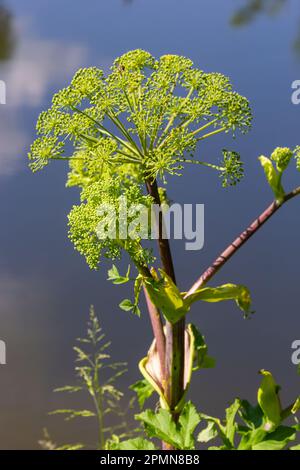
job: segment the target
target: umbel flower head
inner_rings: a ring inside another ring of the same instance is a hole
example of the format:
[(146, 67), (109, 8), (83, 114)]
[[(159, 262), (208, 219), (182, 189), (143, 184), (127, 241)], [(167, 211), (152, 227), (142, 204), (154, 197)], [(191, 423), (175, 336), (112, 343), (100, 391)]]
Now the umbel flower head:
[[(81, 159), (81, 169), (82, 183), (77, 172), (76, 165), (72, 165), (71, 176), (72, 184), (85, 184), (87, 178), (99, 177), (101, 164), (117, 165), (126, 163), (136, 166), (142, 179), (150, 179), (180, 172), (187, 157), (193, 157), (198, 143), (209, 137), (222, 132), (228, 133), (247, 132), (251, 124), (251, 113), (247, 99), (234, 91), (228, 78), (218, 73), (207, 73), (195, 68), (191, 60), (177, 55), (166, 55), (157, 60), (144, 50), (136, 50), (127, 53), (116, 60), (107, 76), (101, 70), (94, 67), (78, 70), (69, 86), (58, 92), (53, 98), (53, 105), (48, 111), (41, 113), (37, 125), (37, 131), (41, 136), (32, 146), (29, 155), (31, 168), (35, 171), (43, 167), (52, 159), (74, 158)], [(64, 147), (70, 140), (74, 149), (72, 157), (64, 157)]]
[(143, 198), (145, 181), (150, 183), (159, 177), (163, 182), (167, 175), (181, 174), (185, 164), (196, 163), (218, 170), (224, 186), (235, 185), (243, 175), (242, 163), (237, 152), (224, 151), (222, 165), (195, 159), (197, 144), (220, 133), (246, 133), (251, 125), (251, 112), (247, 99), (235, 92), (228, 78), (218, 73), (207, 73), (194, 67), (191, 60), (177, 55), (165, 55), (157, 59), (142, 50), (135, 50), (125, 54), (116, 60), (107, 75), (96, 67), (81, 69), (77, 72), (69, 85), (54, 95), (51, 108), (40, 114), (37, 124), (38, 139), (32, 144), (29, 154), (30, 166), (33, 171), (40, 170), (52, 160), (68, 160), (70, 167), (67, 185), (80, 187), (82, 191), (81, 204), (73, 208), (69, 217), (70, 236), (76, 247), (86, 258), (91, 267), (96, 267), (102, 251), (113, 258), (119, 255), (121, 249), (126, 249), (141, 264), (146, 264), (150, 254), (145, 250), (137, 250), (137, 242), (123, 246), (119, 240), (100, 242), (95, 235), (95, 228), (100, 221), (95, 212), (98, 202), (111, 200), (113, 195), (126, 195), (132, 204), (139, 204)]

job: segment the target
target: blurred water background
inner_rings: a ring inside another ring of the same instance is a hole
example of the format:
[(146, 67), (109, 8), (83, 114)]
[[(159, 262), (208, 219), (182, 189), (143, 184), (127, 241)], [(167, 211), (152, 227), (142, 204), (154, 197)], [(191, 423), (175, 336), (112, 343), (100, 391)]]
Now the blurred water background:
[[(300, 107), (291, 104), (291, 82), (300, 78), (300, 9), (298, 0), (186, 0), (182, 2), (151, 0), (91, 0), (87, 2), (72, 1), (0, 0), (0, 79), (7, 83), (7, 104), (0, 107), (0, 336), (7, 344), (7, 366), (0, 366), (0, 449), (34, 449), (45, 425), (56, 442), (75, 442), (83, 437), (90, 443), (95, 439), (94, 425), (88, 422), (62, 423), (60, 418), (47, 416), (47, 412), (58, 407), (70, 407), (77, 400), (52, 394), (53, 388), (73, 381), (73, 340), (84, 332), (90, 303), (94, 304), (103, 326), (113, 345), (113, 358), (128, 361), (130, 371), (120, 382), (123, 391), (138, 378), (137, 361), (144, 356), (152, 337), (146, 312), (140, 320), (120, 310), (117, 306), (127, 290), (106, 283), (108, 264), (104, 262), (100, 272), (91, 272), (80, 255), (75, 252), (67, 237), (66, 217), (72, 204), (78, 200), (77, 190), (64, 189), (67, 168), (60, 164), (50, 165), (45, 172), (33, 176), (27, 166), (27, 149), (35, 134), (35, 122), (40, 111), (48, 107), (53, 93), (65, 85), (79, 67), (94, 65), (108, 69), (114, 58), (131, 49), (142, 48), (157, 56), (167, 53), (181, 54), (191, 58), (197, 66), (207, 71), (218, 71), (230, 76), (237, 91), (250, 99), (254, 114), (253, 131), (232, 143), (230, 137), (218, 136), (200, 149), (211, 160), (220, 158), (220, 149), (227, 146), (240, 152), (245, 163), (246, 178), (237, 188), (224, 190), (213, 171), (189, 168), (182, 177), (169, 182), (170, 197), (175, 201), (206, 204), (205, 247), (201, 252), (185, 252), (182, 242), (174, 242), (175, 264), (181, 289), (185, 290), (223, 248), (268, 204), (271, 196), (256, 158), (261, 154), (269, 154), (275, 146), (295, 146), (300, 143)], [(199, 373), (196, 377), (191, 397), (204, 412), (219, 415), (235, 395), (254, 400), (259, 378), (257, 372), (261, 367), (271, 370), (282, 387), (286, 404), (299, 393), (299, 378), (290, 359), (292, 341), (300, 338), (298, 297), (300, 266), (299, 257), (300, 201), (293, 200), (219, 273), (214, 282), (240, 282), (251, 289), (256, 315), (246, 322), (233, 303), (195, 306), (190, 316), (206, 336), (210, 353), (217, 358), (217, 368)], [(295, 171), (289, 174), (288, 186), (292, 187), (300, 178)], [(79, 404), (86, 407), (87, 403), (83, 398)]]

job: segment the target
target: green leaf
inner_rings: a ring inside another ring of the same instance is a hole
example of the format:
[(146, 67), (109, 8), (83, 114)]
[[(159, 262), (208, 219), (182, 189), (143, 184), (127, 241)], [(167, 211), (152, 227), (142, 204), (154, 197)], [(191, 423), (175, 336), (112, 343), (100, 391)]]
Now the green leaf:
[(142, 409), (146, 400), (151, 397), (154, 392), (154, 390), (152, 386), (147, 380), (143, 379), (138, 381), (129, 387), (132, 390), (136, 392), (140, 408)]
[(267, 435), (267, 437), (262, 441), (252, 446), (252, 450), (282, 450), (287, 446), (289, 442), (295, 440), (296, 436), (296, 432), (293, 428), (285, 426), (279, 426), (275, 431)]
[(136, 419), (143, 422), (146, 431), (149, 437), (157, 438), (172, 445), (177, 449), (186, 450), (190, 450), (194, 449), (194, 437), (193, 435), (196, 427), (200, 421), (200, 416), (191, 402), (185, 403), (185, 405), (181, 413), (177, 425), (174, 421), (170, 412), (164, 409), (160, 409), (158, 413), (155, 413), (151, 410), (147, 410), (140, 414), (136, 415)]
[[(226, 415), (225, 422), (223, 425), (220, 419), (209, 416), (202, 414), (199, 415), (204, 419), (209, 422), (207, 428), (200, 433), (198, 437), (198, 441), (203, 442), (207, 442), (212, 439), (218, 435), (222, 440), (227, 450), (234, 448), (234, 443), (235, 433), (237, 429), (237, 425), (235, 421), (236, 415), (241, 405), (240, 400), (236, 399), (232, 405), (226, 409)], [(204, 441), (203, 439), (209, 439)]]
[(263, 419), (263, 414), (262, 410), (259, 405), (253, 406), (246, 400), (242, 400), (241, 405), (240, 414), (245, 423), (252, 428), (257, 428), (261, 426)]
[(237, 425), (235, 421), (236, 415), (241, 406), (241, 403), (239, 399), (236, 399), (232, 405), (228, 408), (226, 410), (226, 420), (225, 433), (228, 439), (232, 446), (234, 446), (234, 442), (235, 434), (237, 427)]
[(129, 311), (133, 310), (135, 306), (131, 301), (130, 299), (124, 299), (119, 305), (120, 308), (125, 311)]
[(259, 428), (250, 431), (244, 434), (243, 435), (241, 440), (238, 446), (238, 450), (252, 450), (253, 446), (260, 443), (265, 437), (267, 433), (263, 428)]
[(135, 281), (134, 286), (134, 291), (135, 303), (137, 304), (139, 300), (139, 297), (142, 285), (143, 280), (142, 276), (138, 275)]
[(218, 436), (218, 432), (216, 428), (216, 425), (213, 421), (209, 422), (206, 428), (204, 429), (198, 434), (197, 441), (202, 443), (206, 443), (212, 440)]
[(260, 372), (263, 377), (261, 384), (258, 390), (258, 402), (264, 414), (265, 418), (264, 429), (267, 431), (271, 431), (279, 425), (281, 421), (281, 408), (280, 401), (278, 395), (278, 387), (271, 373), (265, 370), (261, 370)]
[(65, 387), (60, 387), (53, 390), (55, 392), (60, 392), (75, 393), (80, 391), (84, 388), (81, 386), (63, 386)]
[(218, 446), (220, 447), (214, 446), (212, 446), (207, 449), (209, 450), (215, 451), (217, 450), (219, 451), (224, 450), (228, 450), (226, 446)]
[(211, 368), (215, 367), (215, 359), (209, 356), (208, 355), (208, 348), (205, 342), (205, 338), (196, 327), (196, 326), (190, 323), (190, 330), (194, 337), (194, 346), (195, 350), (194, 354), (195, 354), (193, 370), (198, 370), (202, 368)]
[(141, 289), (142, 288), (143, 278), (141, 275), (138, 275), (134, 283), (134, 307), (133, 311), (136, 315), (140, 316), (140, 312), (141, 314), (138, 304), (139, 306), (139, 301)]
[(289, 450), (300, 450), (300, 444), (289, 448)]
[(186, 301), (191, 304), (199, 300), (207, 302), (217, 302), (229, 300), (235, 300), (240, 309), (245, 312), (246, 316), (250, 313), (251, 303), (251, 299), (249, 291), (245, 286), (228, 283), (224, 285), (213, 288), (212, 287), (208, 287), (200, 289), (193, 294), (187, 297)]
[(133, 314), (139, 317), (141, 316), (141, 311), (138, 305), (134, 304), (132, 310)]
[(296, 414), (300, 409), (300, 397), (298, 397), (294, 403), (294, 404), (291, 411), (292, 414)]
[(80, 450), (84, 448), (84, 445), (79, 443), (77, 444), (66, 444), (62, 446), (57, 447), (55, 450), (60, 451), (64, 451), (66, 450), (71, 451), (76, 450)]
[(181, 448), (184, 449), (191, 450), (195, 448), (194, 444), (195, 440), (194, 436), (194, 432), (201, 420), (200, 416), (195, 407), (190, 401), (184, 407), (180, 415), (179, 420), (179, 424), (181, 427), (180, 432), (181, 430)]
[(164, 409), (160, 409), (158, 413), (156, 413), (149, 409), (135, 416), (135, 418), (143, 423), (145, 427), (147, 433), (150, 438), (157, 438), (166, 442), (177, 448), (180, 448), (181, 441), (180, 436), (178, 436), (176, 424), (173, 420), (170, 412)]
[(89, 410), (82, 410), (64, 409), (57, 409), (59, 410), (55, 410), (49, 413), (50, 415), (54, 415), (61, 414), (66, 415), (66, 418), (65, 418), (67, 421), (78, 417), (84, 417), (82, 418), (91, 417), (95, 417), (96, 415), (95, 413)]
[(232, 449), (232, 446), (226, 434), (226, 422), (224, 426), (220, 419), (207, 415), (200, 413), (200, 418), (208, 422), (209, 423), (214, 423), (216, 429), (218, 433), (218, 435), (223, 442), (224, 444), (224, 448), (228, 449)]
[(283, 198), (285, 194), (284, 190), (281, 184), (281, 172), (278, 173), (274, 167), (272, 161), (268, 158), (264, 156), (260, 156), (262, 157), (259, 157), (260, 162), (264, 170), (266, 178), (273, 192), (276, 199), (277, 200), (281, 201)]
[(147, 279), (145, 279), (145, 285), (150, 298), (159, 310), (160, 309), (167, 320), (172, 323), (175, 323), (181, 319), (187, 313), (189, 309), (189, 305), (183, 300), (183, 297), (179, 290), (172, 280), (164, 271), (160, 270), (161, 278), (154, 281), (150, 281)]
[(108, 280), (112, 281), (114, 285), (115, 284), (122, 284), (126, 283), (130, 280), (129, 276), (130, 272), (130, 266), (129, 264), (128, 269), (126, 275), (127, 276), (121, 276), (116, 266), (114, 264), (111, 269), (108, 270)]
[(155, 450), (157, 449), (152, 442), (143, 438), (138, 437), (117, 443), (114, 443), (110, 445), (110, 449), (113, 450)]

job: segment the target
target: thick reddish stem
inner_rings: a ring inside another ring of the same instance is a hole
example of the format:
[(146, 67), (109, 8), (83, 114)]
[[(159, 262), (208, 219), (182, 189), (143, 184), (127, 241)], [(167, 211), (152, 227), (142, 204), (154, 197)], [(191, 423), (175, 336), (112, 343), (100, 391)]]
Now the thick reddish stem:
[(144, 285), (143, 288), (150, 318), (155, 339), (156, 343), (157, 352), (160, 360), (162, 376), (163, 376), (163, 382), (165, 379), (165, 362), (166, 342), (165, 335), (163, 329), (160, 313), (156, 306), (152, 302)]
[(203, 273), (185, 295), (185, 299), (191, 295), (210, 280), (232, 256), (260, 229), (271, 216), (275, 214), (282, 205), (289, 200), (300, 194), (300, 187), (296, 187), (293, 191), (285, 195), (283, 201), (273, 201), (261, 215), (250, 224), (248, 228), (239, 235)]
[[(165, 395), (172, 412), (182, 397), (184, 390), (184, 361), (185, 351), (184, 347), (185, 331), (185, 318), (183, 318), (175, 324), (166, 321), (166, 370)], [(164, 270), (171, 278), (176, 285), (176, 280), (172, 257), (168, 239), (164, 237), (164, 224), (163, 215), (160, 211), (159, 218), (156, 222), (158, 230), (158, 243), (161, 261)], [(148, 180), (146, 183), (148, 193), (153, 197), (154, 203), (161, 207), (161, 203), (158, 189), (157, 182)], [(172, 446), (163, 443), (164, 450), (173, 450)], [(173, 414), (175, 421), (177, 418), (177, 414), (174, 410)]]

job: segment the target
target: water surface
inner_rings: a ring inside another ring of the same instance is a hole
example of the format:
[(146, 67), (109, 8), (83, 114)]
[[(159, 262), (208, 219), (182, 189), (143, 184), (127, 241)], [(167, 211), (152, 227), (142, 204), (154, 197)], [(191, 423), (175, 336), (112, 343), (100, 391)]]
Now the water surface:
[[(34, 126), (39, 112), (48, 106), (53, 92), (65, 85), (79, 66), (97, 65), (107, 70), (113, 59), (130, 49), (143, 48), (157, 56), (167, 53), (181, 54), (192, 58), (196, 65), (207, 71), (218, 71), (230, 76), (237, 91), (251, 99), (254, 115), (254, 125), (250, 134), (233, 142), (222, 135), (199, 149), (208, 159), (219, 158), (220, 148), (228, 146), (240, 152), (245, 162), (246, 178), (236, 189), (223, 190), (215, 173), (188, 169), (182, 178), (170, 181), (169, 189), (172, 200), (190, 203), (204, 203), (206, 208), (205, 247), (200, 253), (185, 252), (182, 243), (174, 243), (175, 263), (181, 288), (185, 290), (223, 248), (270, 202), (271, 198), (256, 157), (270, 152), (276, 146), (293, 146), (300, 144), (299, 131), (300, 108), (291, 104), (291, 82), (300, 78), (300, 58), (297, 50), (300, 20), (299, 2), (295, 0), (277, 2), (277, 11), (268, 8), (269, 2), (261, 2), (261, 11), (253, 8), (253, 2), (234, 0), (187, 0), (183, 2), (151, 0), (74, 2), (70, 0), (48, 2), (7, 0), (0, 3), (0, 78), (7, 82), (7, 105), (0, 105), (0, 247), (0, 338), (7, 342), (7, 365), (0, 367), (0, 448), (35, 448), (45, 425), (58, 443), (78, 441), (83, 433), (91, 443), (94, 439), (94, 427), (88, 424), (62, 425), (60, 418), (46, 416), (48, 411), (58, 406), (69, 407), (75, 403), (67, 397), (54, 395), (51, 389), (73, 380), (72, 364), (74, 339), (83, 333), (90, 303), (93, 303), (112, 342), (114, 359), (128, 360), (130, 371), (121, 383), (123, 389), (139, 377), (136, 363), (145, 353), (151, 338), (147, 314), (138, 319), (118, 309), (118, 304), (127, 291), (106, 283), (108, 263), (97, 273), (90, 271), (81, 257), (75, 252), (67, 237), (66, 218), (72, 204), (78, 200), (77, 190), (64, 189), (66, 169), (57, 163), (38, 175), (32, 175), (27, 167), (26, 154), (34, 135)], [(292, 341), (300, 337), (298, 296), (299, 286), (299, 219), (300, 201), (293, 200), (219, 273), (214, 282), (240, 282), (250, 287), (256, 313), (251, 321), (245, 321), (232, 303), (195, 306), (190, 316), (206, 336), (210, 351), (217, 359), (217, 368), (198, 374), (191, 396), (202, 410), (211, 414), (220, 414), (235, 395), (255, 399), (255, 391), (259, 382), (258, 369), (271, 369), (282, 386), (286, 403), (299, 393), (299, 378), (290, 360)], [(300, 177), (291, 171), (287, 186), (296, 184)], [(249, 9), (241, 13), (239, 8), (247, 4)]]

